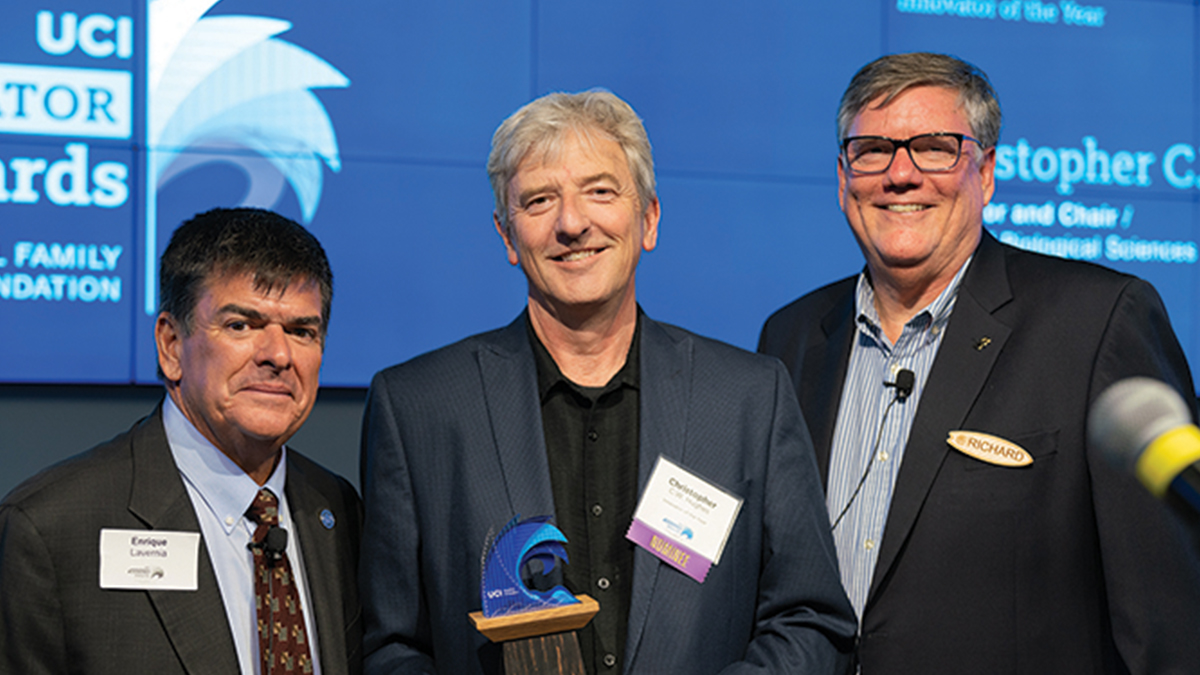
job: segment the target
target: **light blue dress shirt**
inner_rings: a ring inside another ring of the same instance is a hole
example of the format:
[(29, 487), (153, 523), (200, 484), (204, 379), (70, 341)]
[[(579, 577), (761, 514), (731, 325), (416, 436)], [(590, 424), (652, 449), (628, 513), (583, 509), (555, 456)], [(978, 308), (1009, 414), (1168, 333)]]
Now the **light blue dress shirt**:
[[(955, 303), (961, 278), (971, 260), (967, 260), (940, 295), (906, 324), (894, 346), (883, 331), (875, 305), (875, 295), (865, 273), (859, 275), (856, 292), (856, 331), (842, 393), (831, 449), (827, 499), (831, 525), (845, 509), (845, 515), (833, 531), (842, 581), (860, 622), (870, 588), (895, 485), (918, 404)], [(885, 384), (895, 382), (896, 374), (906, 368), (915, 374), (915, 387), (907, 398), (890, 405), (897, 397), (896, 389)], [(850, 501), (869, 463), (870, 469), (859, 493)]]
[[(227, 456), (206, 439), (182, 413), (168, 395), (163, 405), (163, 421), (169, 445), (198, 519), (226, 612), (238, 657), (242, 675), (261, 675), (256, 621), (253, 555), (247, 547), (257, 526), (244, 515), (261, 488)], [(280, 526), (288, 531), (287, 554), (295, 577), (299, 580), (298, 591), (308, 633), (314, 674), (321, 674), (317, 635), (298, 533), (292, 524), (284, 488), (286, 483), (286, 448), (283, 448), (277, 467), (264, 486), (278, 496)]]

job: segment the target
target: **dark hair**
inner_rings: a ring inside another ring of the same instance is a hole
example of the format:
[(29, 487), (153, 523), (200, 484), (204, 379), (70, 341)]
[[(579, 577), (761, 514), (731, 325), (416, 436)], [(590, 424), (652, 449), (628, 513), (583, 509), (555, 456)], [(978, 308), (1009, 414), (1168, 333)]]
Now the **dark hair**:
[(838, 138), (839, 143), (847, 137), (851, 125), (860, 112), (878, 98), (883, 97), (880, 105), (886, 105), (897, 96), (908, 89), (919, 86), (943, 87), (957, 92), (973, 136), (978, 139), (982, 148), (994, 147), (999, 139), (1002, 118), (1000, 106), (995, 92), (984, 72), (970, 63), (949, 55), (921, 52), (886, 55), (864, 66), (852, 79), (841, 100), (837, 116)]
[(192, 333), (193, 312), (206, 283), (215, 278), (230, 275), (251, 274), (257, 289), (285, 291), (292, 282), (314, 282), (318, 285), (322, 304), (320, 333), (323, 339), (328, 326), (332, 296), (332, 274), (325, 252), (316, 238), (296, 222), (271, 211), (253, 208), (217, 208), (194, 216), (176, 229), (161, 259), (159, 274), (160, 312), (166, 312), (178, 321), (185, 335)]

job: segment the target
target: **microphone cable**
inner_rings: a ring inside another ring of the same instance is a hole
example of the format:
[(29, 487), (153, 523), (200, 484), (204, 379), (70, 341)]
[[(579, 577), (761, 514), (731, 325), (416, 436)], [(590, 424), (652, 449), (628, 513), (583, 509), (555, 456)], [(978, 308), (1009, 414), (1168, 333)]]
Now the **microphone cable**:
[(896, 388), (896, 394), (888, 404), (886, 408), (864, 471), (851, 496), (831, 527), (831, 531), (835, 530), (848, 512), (861, 490), (875, 461), (876, 455), (889, 414), (894, 405), (907, 399), (912, 392), (915, 384), (915, 374), (910, 369), (902, 369), (896, 373), (895, 382), (884, 382), (885, 387), (892, 387)]

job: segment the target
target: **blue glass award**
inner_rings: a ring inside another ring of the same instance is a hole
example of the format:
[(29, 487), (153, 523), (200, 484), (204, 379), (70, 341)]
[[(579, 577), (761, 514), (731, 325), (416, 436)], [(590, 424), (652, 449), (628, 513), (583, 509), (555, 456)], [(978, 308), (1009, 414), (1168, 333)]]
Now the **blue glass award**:
[(585, 673), (575, 631), (585, 626), (599, 610), (598, 602), (586, 595), (574, 596), (560, 584), (546, 590), (531, 589), (524, 581), (522, 571), (547, 574), (568, 563), (565, 535), (544, 516), (522, 520), (519, 515), (510, 520), (492, 540), (483, 559), (481, 586), (482, 611), (469, 613), (469, 618), (478, 630), (491, 641), (503, 644), (505, 672), (511, 675), (540, 675), (546, 673)]
[(543, 516), (521, 520), (519, 515), (508, 522), (493, 541), (484, 561), (482, 580), (482, 601), (484, 617), (490, 618), (578, 603), (577, 599), (563, 586), (557, 585), (546, 591), (531, 590), (523, 581), (521, 571), (534, 561), (539, 562), (543, 574), (551, 573), (560, 559), (564, 565), (569, 562), (564, 545), (567, 540), (561, 531), (549, 522), (549, 517)]

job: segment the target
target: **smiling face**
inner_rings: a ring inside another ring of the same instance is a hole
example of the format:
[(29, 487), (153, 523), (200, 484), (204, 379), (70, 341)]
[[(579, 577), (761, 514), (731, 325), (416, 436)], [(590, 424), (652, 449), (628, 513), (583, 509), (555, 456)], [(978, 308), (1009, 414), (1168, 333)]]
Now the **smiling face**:
[[(838, 161), (839, 201), (875, 279), (901, 275), (927, 282), (935, 280), (949, 281), (975, 249), (982, 232), (982, 210), (994, 192), (994, 149), (981, 150), (971, 141), (964, 141), (961, 160), (953, 170), (943, 173), (923, 173), (913, 165), (907, 152), (900, 150), (886, 173), (856, 177)], [(876, 135), (902, 140), (923, 133), (954, 132), (973, 135), (955, 90), (923, 85), (905, 91), (881, 108), (875, 100), (860, 112), (849, 129), (849, 136)]]
[(510, 264), (520, 265), (527, 278), (531, 308), (547, 310), (552, 316), (596, 314), (607, 309), (627, 307), (634, 312), (634, 278), (641, 251), (655, 248), (660, 207), (655, 199), (643, 209), (621, 145), (597, 131), (587, 139), (571, 131), (563, 139), (557, 152), (547, 156), (534, 152), (520, 164), (508, 187), (509, 229), (505, 229), (500, 218), (494, 219), (505, 244)]
[(292, 282), (285, 291), (256, 289), (252, 275), (240, 274), (209, 279), (193, 313), (190, 334), (164, 311), (155, 324), (159, 360), (170, 394), (178, 407), (205, 437), (253, 477), (265, 467), (269, 477), (276, 453), (303, 423), (315, 402), (323, 347), (320, 292), (316, 284)]

